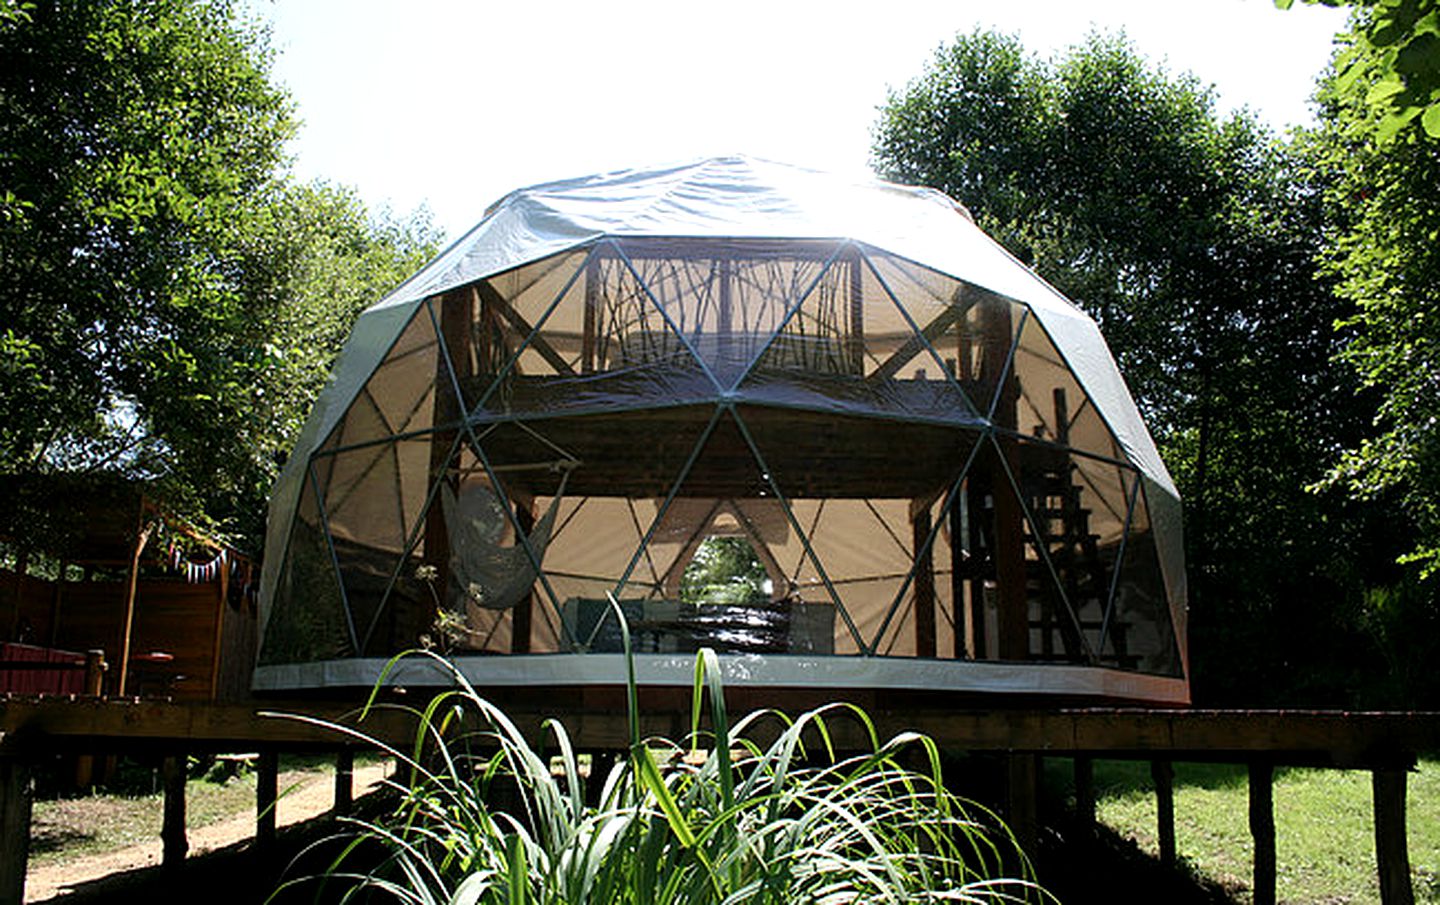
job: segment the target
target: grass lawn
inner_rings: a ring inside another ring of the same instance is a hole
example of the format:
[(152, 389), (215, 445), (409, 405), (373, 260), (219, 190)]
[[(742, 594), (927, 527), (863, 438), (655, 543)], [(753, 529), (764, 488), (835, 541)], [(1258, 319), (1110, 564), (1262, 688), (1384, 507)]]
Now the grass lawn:
[[(124, 792), (104, 791), (70, 797), (39, 798), (33, 805), (30, 865), (39, 866), (105, 852), (159, 839), (163, 811), (157, 771), (132, 765), (125, 767), (121, 775)], [(243, 772), (223, 781), (201, 778), (189, 779), (186, 792), (186, 825), (194, 829), (238, 815), (255, 812), (256, 780), (254, 772)], [(319, 778), (334, 771), (331, 758), (281, 756), (278, 786), (281, 794), (296, 784)]]
[[(1380, 903), (1375, 865), (1370, 776), (1369, 772), (1282, 768), (1276, 771), (1274, 794), (1277, 859), (1277, 900), (1290, 903)], [(1190, 869), (1243, 892), (1237, 898), (1248, 903), (1252, 846), (1248, 826), (1247, 771), (1242, 765), (1177, 764), (1175, 768), (1175, 827), (1178, 858)], [(1153, 853), (1157, 852), (1155, 803), (1148, 764), (1140, 762), (1097, 761), (1095, 771), (1099, 819)], [(1417, 902), (1440, 903), (1440, 760), (1423, 760), (1408, 781), (1408, 833), (1411, 868)], [(1052, 768), (1048, 776), (1061, 782), (1060, 770)], [(1068, 770), (1068, 761), (1055, 765)]]

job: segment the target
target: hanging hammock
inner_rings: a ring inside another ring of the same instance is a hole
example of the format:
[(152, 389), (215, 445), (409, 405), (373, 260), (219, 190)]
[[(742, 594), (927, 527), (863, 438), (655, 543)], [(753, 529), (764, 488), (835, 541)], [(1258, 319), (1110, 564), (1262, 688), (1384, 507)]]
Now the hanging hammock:
[[(469, 601), (485, 609), (502, 610), (512, 608), (529, 594), (537, 578), (535, 566), (523, 545), (501, 546), (509, 520), (506, 500), (486, 484), (477, 482), (463, 488), (457, 496), (447, 484), (442, 489), (442, 504), (451, 547), (450, 568), (452, 577)], [(528, 535), (528, 543), (536, 563), (543, 561), (571, 469), (561, 465), (565, 469), (560, 484), (548, 508)]]

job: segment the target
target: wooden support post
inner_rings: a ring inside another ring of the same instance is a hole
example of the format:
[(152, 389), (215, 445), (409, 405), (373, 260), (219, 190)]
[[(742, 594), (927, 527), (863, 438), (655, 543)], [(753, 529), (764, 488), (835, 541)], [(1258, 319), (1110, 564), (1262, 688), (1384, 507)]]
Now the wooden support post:
[(354, 754), (351, 748), (343, 748), (337, 753), (336, 761), (334, 810), (335, 816), (348, 816), (352, 810), (354, 790)]
[(586, 265), (584, 280), (584, 308), (582, 334), (581, 374), (593, 374), (597, 367), (597, 339), (600, 329), (600, 282), (599, 249), (591, 253)]
[[(999, 457), (990, 457), (990, 488), (993, 499), (994, 529), (992, 554), (995, 560), (998, 613), (998, 653), (1002, 660), (1028, 660), (1030, 639), (1026, 565), (1025, 517), (1015, 488), (1020, 482), (1019, 448), (1013, 435), (998, 433), (994, 437)], [(1010, 431), (1018, 429), (1019, 384), (1012, 371), (1006, 370), (1012, 334), (1011, 312), (1008, 304), (985, 306), (986, 340), (981, 384), (996, 386), (992, 421), (995, 427)]]
[[(1018, 499), (1001, 465), (997, 460), (993, 476), (994, 516), (995, 520), (994, 549), (998, 603), (998, 649), (1000, 659), (1016, 661), (1028, 659), (1029, 653), (1029, 611), (1025, 555), (1024, 518)], [(1012, 474), (1018, 470), (1018, 452), (1014, 439), (1001, 438), (997, 441), (1010, 465)]]
[(129, 569), (128, 582), (119, 642), (119, 656), (117, 674), (116, 694), (121, 696), (125, 694), (134, 622), (140, 560), (153, 528), (145, 525), (145, 503), (142, 498), (139, 508), (136, 525), (136, 537)]
[[(94, 649), (86, 651), (84, 690), (86, 696), (97, 698), (103, 694), (104, 678), (107, 667), (103, 650)], [(95, 780), (95, 756), (91, 754), (83, 754), (76, 757), (75, 762), (74, 781), (77, 789), (84, 790), (92, 786)]]
[(260, 751), (257, 764), (257, 810), (256, 851), (264, 856), (273, 850), (277, 831), (277, 817), (276, 812), (278, 793), (278, 753), (272, 749)]
[(617, 753), (612, 751), (593, 751), (591, 755), (591, 764), (589, 774), (585, 786), (584, 800), (592, 807), (599, 807), (601, 803), (601, 795), (606, 781), (617, 761)]
[[(535, 597), (532, 586), (532, 592), (525, 595), (511, 610), (512, 626), (511, 653), (529, 653), (531, 649), (532, 622)], [(518, 529), (528, 537), (536, 522), (533, 497), (525, 501), (515, 503), (514, 510)]]
[(1020, 846), (1027, 856), (1033, 860), (1036, 856), (1038, 836), (1037, 789), (1037, 755), (1029, 753), (1012, 753), (1006, 756), (1007, 768), (1007, 796), (1006, 819)]
[(210, 701), (215, 703), (218, 699), (222, 659), (223, 639), (229, 589), (231, 563), (228, 557), (220, 563), (217, 585), (217, 597), (215, 611), (215, 621), (212, 644), (212, 654), (210, 674)]
[(1166, 760), (1153, 760), (1150, 765), (1152, 778), (1155, 788), (1157, 808), (1157, 833), (1161, 864), (1167, 868), (1173, 868), (1176, 863), (1176, 850), (1174, 820), (1174, 774), (1172, 762)]
[(188, 843), (186, 831), (186, 757), (183, 753), (164, 756), (162, 763), (163, 809), (161, 837), (162, 841), (162, 865), (169, 870), (175, 870), (183, 864), (188, 850)]
[(974, 653), (972, 624), (974, 608), (965, 602), (965, 564), (964, 531), (962, 512), (965, 491), (961, 489), (955, 493), (948, 510), (943, 517), (949, 519), (950, 586), (952, 612), (956, 615), (951, 656), (955, 659), (974, 659)]
[(105, 660), (103, 649), (91, 649), (86, 652), (85, 663), (84, 695), (96, 697), (102, 696), (103, 691), (104, 675), (108, 665)]
[(31, 826), (31, 765), (19, 757), (0, 757), (0, 905), (23, 905)]
[(971, 558), (966, 569), (969, 573), (967, 601), (967, 632), (971, 658), (978, 660), (993, 659), (999, 654), (992, 651), (987, 636), (987, 618), (985, 598), (986, 571), (993, 567), (993, 533), (989, 544), (985, 543), (986, 499), (990, 496), (982, 479), (973, 473), (965, 482), (967, 541)]
[(1382, 768), (1373, 771), (1372, 778), (1376, 857), (1382, 904), (1387, 905), (1413, 905), (1414, 897), (1411, 881), (1406, 830), (1406, 770), (1398, 768)]
[(1096, 825), (1096, 800), (1095, 793), (1093, 759), (1087, 755), (1077, 755), (1073, 760), (1075, 795), (1075, 820), (1079, 838), (1087, 842), (1094, 839)]
[(914, 574), (912, 592), (914, 596), (916, 657), (933, 658), (937, 655), (937, 627), (933, 551), (926, 546), (933, 525), (928, 505), (918, 506), (922, 501), (918, 500), (912, 503), (911, 509)]
[(1276, 905), (1276, 868), (1275, 829), (1273, 811), (1273, 765), (1267, 762), (1254, 762), (1249, 765), (1249, 825), (1253, 840), (1254, 861), (1253, 866), (1252, 895), (1253, 905)]

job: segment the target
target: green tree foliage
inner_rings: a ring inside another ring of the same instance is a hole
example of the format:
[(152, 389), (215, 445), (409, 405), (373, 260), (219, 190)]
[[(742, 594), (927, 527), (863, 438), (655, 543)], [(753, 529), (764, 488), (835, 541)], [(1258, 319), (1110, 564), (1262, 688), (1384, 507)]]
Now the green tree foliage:
[[(1368, 129), (1380, 143), (1389, 142), (1415, 122), (1430, 138), (1440, 138), (1440, 2), (1432, 0), (1345, 0), (1304, 0), (1329, 6), (1357, 5), (1362, 8), (1347, 49), (1338, 59), (1329, 81), (1330, 89), (1350, 94), (1357, 85), (1364, 85), (1363, 106), (1369, 108), (1366, 120), (1373, 120)], [(1289, 9), (1294, 0), (1274, 0), (1278, 8)]]
[[(1388, 116), (1368, 103), (1374, 87), (1388, 79), (1378, 58), (1384, 55), (1361, 39), (1368, 29), (1362, 20), (1320, 90), (1322, 124), (1306, 145), (1325, 181), (1334, 238), (1324, 259), (1328, 272), (1336, 278), (1339, 293), (1353, 303), (1355, 312), (1346, 324), (1353, 332), (1343, 355), (1367, 383), (1383, 392), (1378, 435), (1368, 437), (1344, 456), (1334, 476), (1363, 497), (1398, 489), (1423, 528), (1422, 544), (1415, 554), (1430, 572), (1440, 568), (1440, 340), (1435, 308), (1440, 296), (1440, 141), (1416, 130), (1382, 140)], [(1350, 78), (1357, 65), (1363, 75)]]
[(1349, 309), (1315, 273), (1325, 221), (1319, 193), (1310, 189), (1300, 160), (1247, 115), (1217, 115), (1210, 94), (1189, 78), (1175, 78), (1146, 64), (1121, 38), (1094, 36), (1052, 64), (1032, 58), (1013, 38), (975, 32), (940, 50), (920, 77), (889, 99), (876, 128), (874, 154), (883, 175), (944, 188), (972, 208), (978, 223), (1099, 320), (1187, 502), (1187, 541), (1191, 578), (1191, 647), (1197, 698), (1213, 701), (1301, 700), (1341, 703), (1376, 653), (1356, 643), (1355, 603), (1373, 582), (1374, 549), (1389, 549), (1376, 508), (1348, 501), (1341, 492), (1307, 493), (1335, 452), (1360, 436), (1374, 409), (1355, 393), (1355, 376), (1333, 359), (1341, 343), (1331, 325)]
[(242, 23), (228, 0), (50, 0), (31, 4), (5, 3), (0, 20), (0, 285), (4, 285), (0, 365), (0, 472), (106, 471), (159, 480), (171, 505), (254, 540), (262, 520), (263, 500), (276, 466), (356, 310), (402, 277), (433, 240), (426, 227), (373, 222), (354, 196), (330, 187), (293, 185), (285, 175), (284, 144), (295, 128), (290, 101), (269, 79), (270, 56), (263, 33)]
[[(1396, 520), (1416, 528), (1406, 539), (1406, 561), (1418, 565), (1418, 575), (1407, 571), (1368, 594), (1363, 619), (1377, 638), (1385, 639), (1392, 675), (1410, 677), (1394, 683), (1405, 703), (1413, 703), (1420, 689), (1438, 689), (1432, 663), (1440, 650), (1440, 516), (1440, 326), (1436, 317), (1440, 296), (1440, 140), (1428, 129), (1394, 129), (1394, 111), (1376, 103), (1377, 90), (1395, 79), (1396, 51), (1373, 36), (1388, 27), (1391, 3), (1357, 10), (1354, 28), (1320, 86), (1320, 125), (1304, 141), (1327, 201), (1329, 236), (1322, 265), (1354, 312), (1341, 324), (1350, 338), (1341, 355), (1381, 402), (1374, 426), (1342, 454), (1328, 481), (1362, 500), (1390, 501)], [(1438, 8), (1432, 1), (1422, 21), (1434, 21)], [(1430, 67), (1440, 67), (1440, 48), (1430, 55)]]
[(763, 587), (768, 575), (749, 541), (741, 537), (712, 536), (702, 541), (682, 575), (679, 598), (686, 603), (715, 603), (746, 604), (766, 599), (768, 596)]

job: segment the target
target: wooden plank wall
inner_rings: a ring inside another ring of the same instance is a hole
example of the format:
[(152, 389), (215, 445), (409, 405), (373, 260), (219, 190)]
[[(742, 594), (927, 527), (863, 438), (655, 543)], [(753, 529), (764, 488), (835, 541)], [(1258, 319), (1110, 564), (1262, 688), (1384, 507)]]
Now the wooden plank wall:
[[(192, 584), (176, 578), (142, 578), (138, 584), (128, 693), (173, 697), (180, 701), (237, 700), (247, 695), (255, 648), (256, 623), (253, 605), (231, 605), (221, 600), (220, 582)], [(116, 695), (114, 658), (118, 656), (126, 588), (123, 581), (66, 582), (58, 584), (29, 576), (17, 581), (13, 572), (0, 571), (0, 585), (6, 597), (0, 600), (0, 613), (9, 613), (15, 587), (21, 588), (17, 624), (28, 626), (33, 642), (75, 651), (102, 649), (111, 663), (108, 692)], [(174, 659), (159, 663), (145, 663), (143, 656), (152, 652), (169, 653)]]
[(0, 618), (0, 631), (5, 639), (51, 647), (51, 634), (55, 587), (53, 583), (29, 575), (21, 576), (8, 569), (0, 569)]

